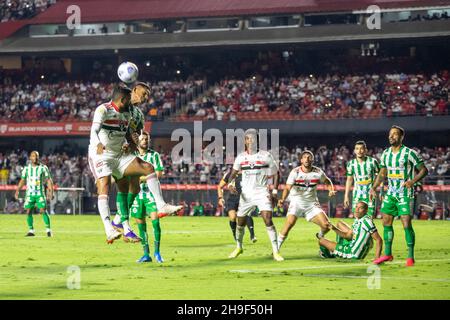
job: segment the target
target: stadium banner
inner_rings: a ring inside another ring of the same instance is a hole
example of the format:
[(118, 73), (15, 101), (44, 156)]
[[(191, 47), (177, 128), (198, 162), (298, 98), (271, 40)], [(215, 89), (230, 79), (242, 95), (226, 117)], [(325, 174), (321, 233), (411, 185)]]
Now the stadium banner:
[[(173, 191), (212, 191), (217, 190), (217, 185), (197, 184), (161, 184), (162, 190)], [(424, 191), (446, 192), (450, 191), (450, 185), (424, 185), (423, 188)], [(17, 187), (16, 185), (0, 185), (0, 191), (15, 191)], [(329, 190), (327, 185), (318, 185), (316, 190), (323, 191)], [(345, 186), (335, 185), (334, 187), (336, 191), (345, 191)], [(280, 185), (279, 190), (284, 189), (284, 185)], [(55, 186), (54, 190), (58, 190), (58, 186)], [(26, 190), (26, 186), (24, 186), (22, 190)]]
[[(89, 136), (91, 127), (91, 122), (54, 122), (56, 123), (48, 122), (36, 122), (32, 123), (0, 123), (0, 134), (5, 137), (24, 136)], [(150, 132), (152, 122), (148, 121), (145, 124), (145, 130)]]

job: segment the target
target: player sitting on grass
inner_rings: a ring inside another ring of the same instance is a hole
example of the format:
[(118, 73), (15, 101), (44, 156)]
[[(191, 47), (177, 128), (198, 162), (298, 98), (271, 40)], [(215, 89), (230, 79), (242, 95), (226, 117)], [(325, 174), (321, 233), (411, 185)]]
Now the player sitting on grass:
[[(47, 200), (50, 201), (53, 197), (53, 184), (48, 167), (46, 165), (39, 163), (39, 153), (33, 150), (30, 154), (30, 161), (31, 163), (22, 170), (21, 179), (17, 187), (15, 194), (15, 198), (18, 200), (19, 196), (19, 192), (26, 183), (26, 194), (24, 208), (26, 209), (27, 217), (27, 222), (29, 230), (26, 236), (35, 236), (33, 224), (33, 210), (37, 207), (42, 215), (46, 228), (47, 237), (53, 236), (50, 227), (50, 219), (47, 210)], [(45, 182), (47, 185), (47, 194), (45, 194)]]
[(338, 257), (348, 259), (364, 259), (373, 245), (372, 239), (376, 242), (375, 255), (375, 260), (380, 257), (383, 245), (382, 240), (372, 220), (371, 216), (367, 214), (369, 207), (367, 203), (363, 201), (359, 201), (356, 205), (354, 213), (355, 217), (352, 227), (349, 227), (345, 222), (341, 221), (338, 222), (337, 226), (331, 225), (331, 230), (336, 231), (336, 238), (337, 242), (330, 241), (318, 235), (320, 249), (319, 253), (322, 258), (331, 258)]

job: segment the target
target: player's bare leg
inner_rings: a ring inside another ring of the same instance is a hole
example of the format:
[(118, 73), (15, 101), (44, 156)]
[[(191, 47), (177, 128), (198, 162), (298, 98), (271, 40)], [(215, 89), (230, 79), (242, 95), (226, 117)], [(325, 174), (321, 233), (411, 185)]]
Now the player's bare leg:
[(406, 266), (413, 266), (415, 262), (414, 257), (415, 234), (414, 230), (412, 226), (411, 217), (410, 215), (403, 215), (401, 216), (400, 216), (404, 229), (405, 233), (405, 237), (408, 249), (408, 257), (406, 261)]
[(331, 227), (331, 224), (328, 217), (325, 213), (322, 212), (313, 218), (312, 217), (311, 222), (312, 222), (319, 226), (321, 230), (320, 231), (318, 235), (319, 237), (323, 237), (329, 231)]
[(104, 224), (105, 232), (107, 236), (107, 243), (111, 244), (116, 239), (120, 238), (121, 234), (116, 230), (112, 227), (110, 217), (109, 199), (108, 195), (111, 182), (111, 176), (105, 176), (107, 177), (102, 177), (97, 180), (98, 205), (98, 209), (103, 223)]
[(146, 176), (147, 185), (155, 200), (156, 205), (159, 213), (175, 214), (175, 213), (183, 208), (183, 206), (174, 206), (166, 203), (163, 198), (161, 189), (159, 181), (154, 170), (154, 167), (149, 163), (141, 159), (136, 157), (128, 166), (124, 172), (124, 176)]
[(278, 250), (280, 249), (283, 243), (286, 239), (291, 229), (295, 226), (297, 219), (298, 218), (294, 215), (290, 215), (292, 214), (289, 215), (288, 214), (284, 225), (281, 232), (279, 233), (278, 238)]
[(261, 216), (263, 219), (266, 226), (266, 229), (270, 240), (272, 245), (273, 257), (276, 261), (283, 261), (284, 259), (279, 253), (276, 229), (272, 219), (272, 212), (270, 211), (261, 211)]
[(394, 258), (392, 254), (392, 246), (394, 235), (393, 225), (393, 221), (394, 217), (392, 215), (384, 214), (383, 212), (382, 216), (383, 222), (384, 232), (383, 236), (385, 245), (385, 254), (379, 258), (375, 260), (374, 259), (374, 264), (380, 264), (387, 261), (392, 261)]

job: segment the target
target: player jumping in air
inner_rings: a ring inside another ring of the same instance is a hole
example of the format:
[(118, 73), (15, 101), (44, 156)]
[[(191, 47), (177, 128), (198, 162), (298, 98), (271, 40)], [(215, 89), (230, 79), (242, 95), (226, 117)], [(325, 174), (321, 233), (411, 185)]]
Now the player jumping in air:
[(348, 259), (364, 259), (373, 245), (373, 239), (376, 243), (375, 254), (375, 259), (379, 259), (382, 249), (382, 240), (372, 220), (371, 216), (368, 212), (369, 205), (363, 201), (359, 201), (355, 206), (354, 212), (355, 218), (351, 228), (345, 222), (341, 221), (338, 222), (337, 226), (331, 225), (331, 229), (336, 232), (336, 242), (330, 241), (322, 237), (317, 236), (319, 240), (320, 252), (321, 257), (326, 258), (331, 258), (338, 257)]
[(278, 236), (278, 243), (279, 249), (288, 236), (289, 232), (296, 223), (299, 216), (304, 215), (307, 221), (311, 221), (320, 227), (320, 236), (322, 237), (328, 232), (331, 225), (328, 217), (321, 207), (317, 197), (317, 185), (323, 182), (328, 185), (329, 197), (334, 196), (336, 192), (331, 181), (320, 168), (313, 166), (314, 156), (311, 151), (306, 150), (299, 154), (299, 158), (301, 165), (290, 172), (281, 198), (278, 202), (278, 206), (282, 207), (286, 199), (290, 194), (290, 204), (288, 210), (285, 224), (282, 230)]
[[(264, 221), (272, 246), (273, 257), (276, 261), (280, 261), (284, 260), (278, 252), (277, 235), (275, 226), (272, 220), (272, 201), (275, 202), (278, 185), (278, 166), (273, 157), (268, 151), (258, 150), (257, 141), (258, 132), (254, 129), (250, 129), (245, 132), (245, 145), (246, 151), (238, 155), (235, 160), (231, 174), (224, 180), (227, 184), (233, 181), (241, 170), (242, 172), (242, 188), (237, 215), (236, 239), (237, 245), (236, 249), (229, 255), (229, 258), (235, 258), (244, 252), (242, 243), (245, 231), (246, 217), (256, 208), (258, 208)], [(274, 189), (271, 196), (269, 191), (268, 182), (268, 177), (274, 177)]]
[(370, 189), (379, 171), (379, 164), (376, 159), (367, 155), (367, 150), (366, 143), (361, 140), (356, 142), (354, 149), (354, 152), (357, 158), (350, 160), (347, 164), (346, 173), (347, 177), (345, 189), (344, 204), (344, 208), (349, 208), (350, 204), (349, 195), (353, 182), (355, 182), (352, 195), (352, 212), (355, 211), (356, 204), (360, 201), (368, 202), (368, 215), (373, 216), (375, 208), (375, 199), (370, 200), (369, 195)]
[(91, 131), (89, 150), (89, 164), (96, 181), (98, 196), (98, 207), (104, 226), (107, 237), (107, 242), (110, 243), (121, 237), (121, 233), (113, 228), (110, 219), (110, 212), (108, 200), (109, 191), (111, 183), (111, 176), (113, 176), (118, 180), (124, 177), (133, 176), (145, 176), (148, 188), (153, 194), (159, 212), (170, 214), (179, 210), (181, 206), (175, 206), (165, 203), (162, 194), (159, 182), (156, 176), (154, 168), (150, 163), (146, 162), (130, 153), (128, 148), (123, 148), (126, 143), (126, 137), (131, 119), (131, 115), (129, 111), (129, 104), (131, 97), (131, 90), (123, 85), (117, 85), (113, 92), (112, 101), (103, 104), (96, 108)]
[[(39, 153), (33, 150), (30, 154), (30, 164), (23, 169), (21, 175), (21, 179), (18, 184), (15, 194), (15, 198), (19, 199), (19, 192), (26, 183), (26, 193), (24, 207), (26, 209), (27, 217), (27, 222), (29, 230), (26, 236), (35, 236), (35, 233), (33, 225), (33, 210), (37, 207), (42, 215), (46, 229), (47, 236), (51, 238), (52, 234), (49, 215), (47, 209), (47, 201), (53, 200), (53, 182), (49, 170), (47, 166), (39, 162)], [(45, 191), (45, 183), (47, 186), (47, 194)]]
[[(227, 212), (229, 219), (229, 223), (233, 236), (234, 240), (236, 240), (236, 234), (237, 220), (236, 213), (238, 209), (240, 197), (242, 190), (242, 174), (240, 173), (237, 175), (235, 180), (230, 182), (230, 193), (226, 203), (223, 196), (223, 189), (227, 184), (225, 181), (231, 172), (227, 172), (224, 176), (220, 182), (217, 190), (218, 194), (218, 204), (222, 207), (226, 206), (225, 211)], [(251, 215), (246, 215), (246, 224), (249, 230), (250, 234), (250, 238), (253, 243), (257, 241), (254, 230), (254, 223), (253, 219)]]
[[(408, 249), (408, 257), (406, 261), (406, 266), (414, 266), (414, 256), (415, 234), (412, 226), (411, 217), (411, 205), (414, 195), (414, 185), (428, 174), (428, 171), (424, 164), (423, 160), (417, 152), (403, 145), (403, 141), (405, 134), (404, 129), (398, 126), (392, 126), (389, 132), (389, 142), (391, 147), (385, 150), (381, 156), (380, 171), (370, 191), (371, 200), (376, 197), (376, 189), (383, 181), (387, 175), (388, 183), (388, 190), (383, 200), (381, 210), (383, 218), (385, 250), (385, 255), (373, 262), (377, 264), (393, 260), (392, 250), (392, 246), (394, 235), (393, 222), (394, 218), (399, 216), (404, 227), (406, 242)], [(418, 174), (414, 176), (414, 169), (418, 169)]]
[[(134, 201), (131, 208), (131, 216), (135, 218), (138, 225), (139, 233), (144, 252), (144, 255), (137, 262), (151, 262), (150, 252), (148, 240), (146, 219), (147, 215), (151, 218), (152, 222), (154, 237), (154, 257), (159, 264), (163, 262), (160, 252), (161, 230), (156, 204), (154, 198), (147, 186), (144, 175), (141, 182), (139, 195)], [(156, 173), (158, 179), (164, 174), (164, 168), (159, 153), (149, 148), (150, 136), (148, 132), (142, 132), (139, 138), (138, 150), (137, 150), (136, 155), (141, 159), (152, 164)]]
[[(124, 233), (124, 240), (127, 242), (140, 242), (141, 240), (132, 230), (129, 223), (129, 210), (140, 191), (139, 182), (139, 177), (135, 176), (131, 176), (116, 180), (118, 191), (116, 198), (117, 213), (112, 222), (113, 227)], [(137, 82), (134, 86), (131, 92), (131, 98), (129, 107), (129, 111), (131, 114), (131, 119), (126, 137), (129, 142), (130, 151), (135, 150), (138, 143), (138, 137), (144, 127), (145, 118), (142, 112), (139, 108), (140, 105), (148, 100), (150, 93), (150, 87), (145, 83), (141, 82)]]

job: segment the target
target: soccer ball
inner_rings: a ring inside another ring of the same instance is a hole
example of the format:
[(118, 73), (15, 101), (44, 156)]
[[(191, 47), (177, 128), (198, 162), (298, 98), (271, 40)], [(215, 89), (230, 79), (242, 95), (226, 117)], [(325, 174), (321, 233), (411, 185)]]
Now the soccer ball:
[(137, 66), (133, 63), (128, 61), (126, 62), (121, 63), (117, 70), (118, 78), (119, 76), (120, 80), (127, 84), (135, 82), (137, 80), (139, 71)]

